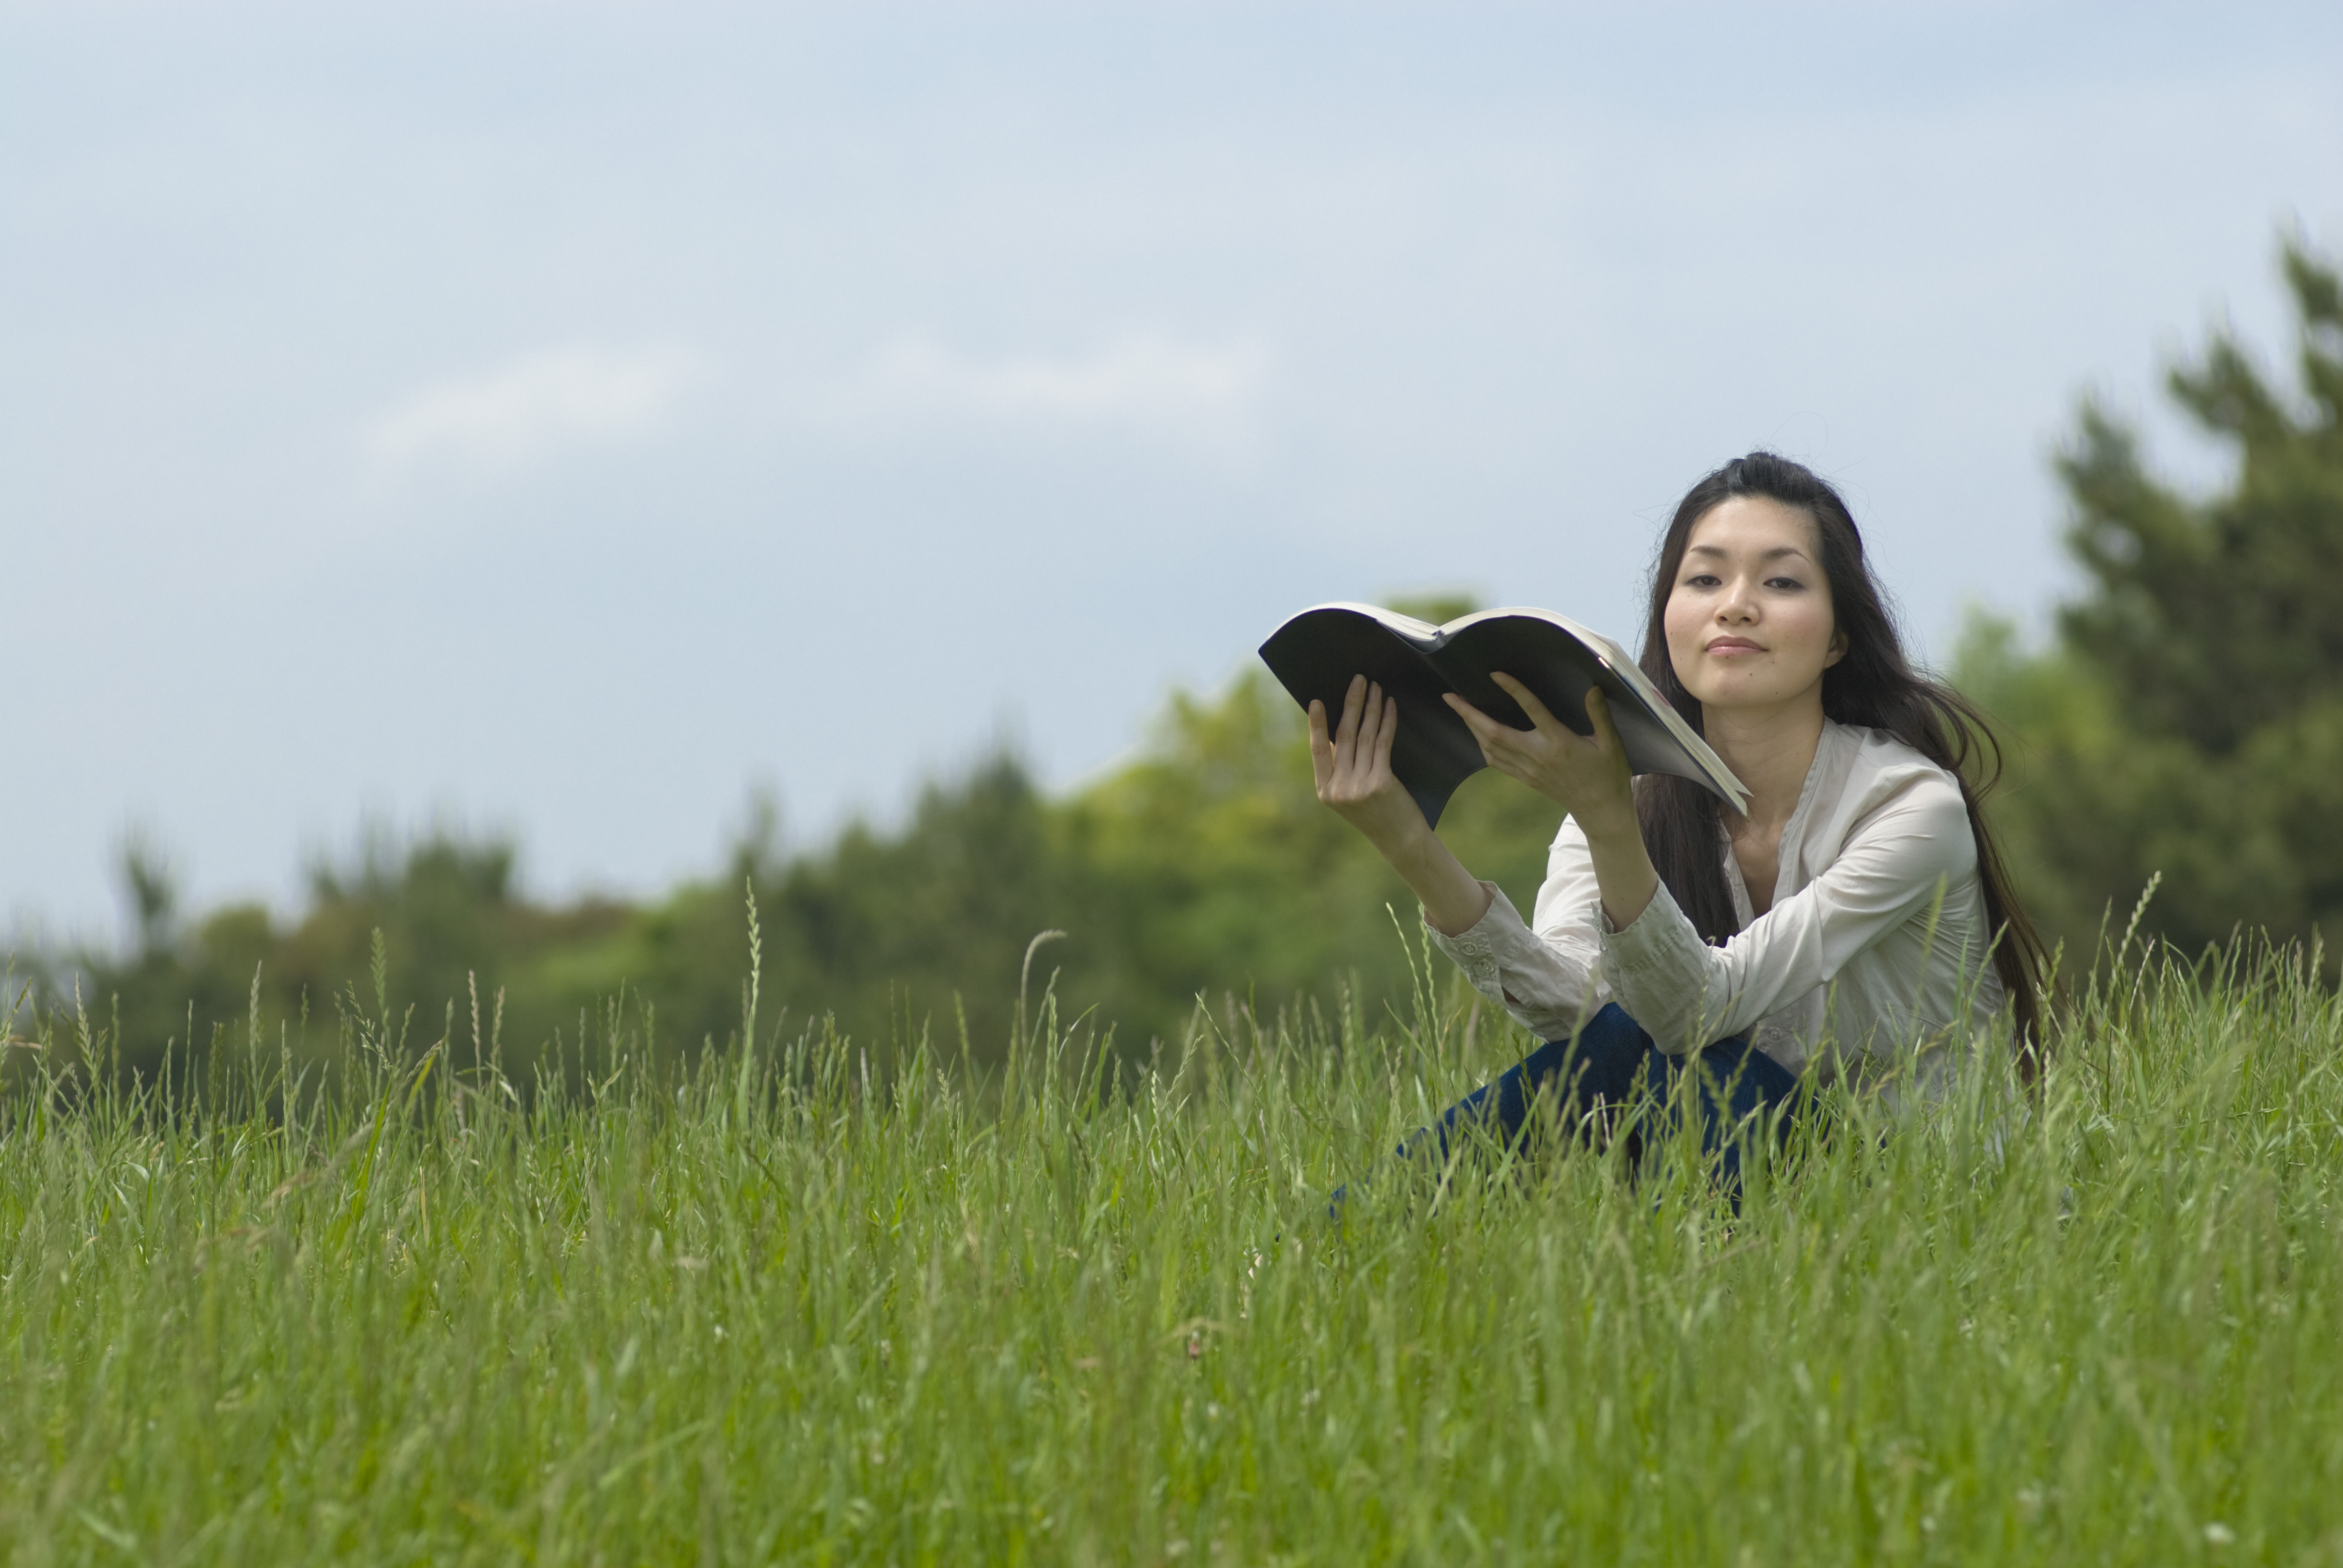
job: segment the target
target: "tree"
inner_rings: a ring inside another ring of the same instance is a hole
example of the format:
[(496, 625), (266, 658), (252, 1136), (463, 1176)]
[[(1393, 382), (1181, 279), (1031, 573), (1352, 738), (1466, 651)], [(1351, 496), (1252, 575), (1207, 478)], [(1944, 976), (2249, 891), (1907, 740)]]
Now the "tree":
[(2276, 387), (2231, 334), (2218, 330), (2198, 357), (2169, 371), (2168, 391), (2195, 424), (2235, 454), (2235, 476), (2224, 490), (2194, 498), (2152, 474), (2135, 432), (2089, 401), (2056, 467), (2072, 507), (2066, 544), (2090, 578), (2087, 593), (2060, 610), (2056, 646), (2030, 658), (2017, 652), (2006, 627), (1980, 627), (1963, 653), (1962, 681), (2009, 726), (2016, 746), (2013, 785), (1999, 811), (2038, 919), (2070, 942), (2088, 940), (2110, 903), (2126, 906), (2159, 873), (2149, 928), (2191, 949), (2243, 929), (2300, 939), (2343, 918), (2343, 620), (2332, 595), (2343, 569), (2343, 296), (2335, 268), (2290, 242), (2281, 262), (2299, 318), (2297, 390)]

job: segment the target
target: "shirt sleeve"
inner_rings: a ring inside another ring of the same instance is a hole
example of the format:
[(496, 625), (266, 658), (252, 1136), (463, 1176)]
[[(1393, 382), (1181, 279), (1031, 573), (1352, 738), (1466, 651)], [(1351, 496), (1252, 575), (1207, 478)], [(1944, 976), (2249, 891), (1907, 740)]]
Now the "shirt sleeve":
[(1550, 851), (1549, 872), (1536, 905), (1537, 928), (1534, 932), (1503, 892), (1492, 882), (1481, 882), (1493, 894), (1489, 909), (1474, 926), (1453, 937), (1426, 925), (1432, 941), (1458, 964), (1474, 988), (1543, 1040), (1564, 1040), (1612, 997), (1603, 980), (1599, 896), (1583, 835), (1568, 821)]
[(1680, 1055), (1745, 1030), (1786, 1002), (1830, 983), (1851, 960), (1909, 920), (1926, 918), (1945, 887), (1974, 869), (1976, 849), (1958, 788), (1941, 775), (1914, 773), (1858, 822), (1832, 863), (1806, 887), (1779, 902), (1720, 948), (1704, 943), (1664, 885), (1639, 918), (1621, 931), (1602, 928), (1603, 968), (1616, 999), (1665, 1052)]

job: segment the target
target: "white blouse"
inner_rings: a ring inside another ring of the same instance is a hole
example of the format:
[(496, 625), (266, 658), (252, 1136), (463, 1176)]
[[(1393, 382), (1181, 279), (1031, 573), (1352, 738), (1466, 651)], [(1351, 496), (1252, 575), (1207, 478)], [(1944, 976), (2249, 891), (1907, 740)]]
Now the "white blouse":
[(1622, 931), (1609, 928), (1584, 833), (1566, 818), (1552, 848), (1532, 931), (1500, 890), (1482, 920), (1457, 937), (1431, 932), (1478, 990), (1543, 1040), (1564, 1040), (1604, 1003), (1616, 1000), (1670, 1055), (1746, 1031), (1753, 1044), (1792, 1071), (1870, 1082), (1914, 1057), (1922, 1084), (1932, 1089), (1956, 1062), (1956, 1051), (1978, 1045), (2006, 998), (1987, 956), (1990, 933), (1977, 869), (1976, 847), (1956, 779), (1885, 732), (1826, 722), (1797, 804), (1782, 833), (1776, 889), (1768, 912), (1757, 917), (1722, 828), (1719, 852), (1742, 930), (1720, 948), (1703, 942), (1664, 884), (1646, 910)]

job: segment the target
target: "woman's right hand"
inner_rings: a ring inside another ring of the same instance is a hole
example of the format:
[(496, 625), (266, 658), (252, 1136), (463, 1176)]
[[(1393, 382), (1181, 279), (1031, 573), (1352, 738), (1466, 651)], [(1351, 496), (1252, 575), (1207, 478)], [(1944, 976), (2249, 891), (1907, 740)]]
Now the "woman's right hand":
[(1398, 725), (1397, 702), (1363, 675), (1354, 677), (1347, 690), (1340, 719), (1330, 735), (1324, 705), (1313, 699), (1309, 708), (1310, 735), (1317, 798), (1355, 827), (1388, 857), (1404, 853), (1429, 829), (1419, 807), (1392, 772), (1390, 759)]
[(1346, 693), (1342, 718), (1330, 736), (1324, 705), (1313, 699), (1308, 710), (1317, 798), (1357, 828), (1400, 874), (1423, 902), (1427, 920), (1438, 930), (1452, 936), (1464, 932), (1483, 918), (1493, 900), (1492, 890), (1476, 880), (1435, 835), (1417, 804), (1392, 772), (1390, 759), (1398, 725), (1397, 703), (1363, 676), (1355, 676)]

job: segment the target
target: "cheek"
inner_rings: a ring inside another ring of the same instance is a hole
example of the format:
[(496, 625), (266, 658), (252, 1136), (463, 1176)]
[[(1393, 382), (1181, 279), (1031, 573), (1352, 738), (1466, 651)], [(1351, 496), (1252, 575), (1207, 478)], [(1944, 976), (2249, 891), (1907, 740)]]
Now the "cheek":
[(1819, 665), (1827, 660), (1835, 631), (1835, 619), (1826, 601), (1809, 601), (1802, 605), (1795, 618), (1795, 641), (1802, 653)]
[(1706, 621), (1702, 608), (1679, 592), (1672, 593), (1664, 608), (1663, 631), (1672, 652), (1681, 652), (1688, 641)]

